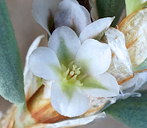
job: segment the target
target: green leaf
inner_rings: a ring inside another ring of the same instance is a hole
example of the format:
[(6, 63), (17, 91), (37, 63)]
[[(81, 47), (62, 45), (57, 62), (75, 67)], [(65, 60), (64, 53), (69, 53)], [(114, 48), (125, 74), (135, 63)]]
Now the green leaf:
[(143, 97), (131, 97), (127, 99), (119, 101), (111, 106), (105, 110), (106, 112), (107, 113), (111, 115), (115, 118), (121, 121), (125, 124), (129, 126), (131, 128), (145, 128), (147, 127), (146, 122), (147, 124), (147, 91), (143, 91), (141, 92), (142, 96)]
[(96, 0), (96, 2), (98, 13), (99, 18), (110, 17), (115, 16), (115, 20), (113, 21), (112, 26), (115, 26), (118, 22), (120, 18), (125, 7), (125, 1), (123, 0), (118, 0), (120, 1), (116, 0)]
[(6, 99), (13, 103), (23, 103), (25, 100), (24, 91), (23, 78), (22, 71), (20, 63), (20, 58), (16, 41), (12, 27), (9, 17), (5, 0), (0, 0), (0, 95), (4, 97)]
[(147, 6), (147, 0), (146, 2), (142, 2), (142, 0), (125, 0), (126, 5), (126, 9), (127, 15), (128, 15), (136, 11), (141, 9), (146, 6)]

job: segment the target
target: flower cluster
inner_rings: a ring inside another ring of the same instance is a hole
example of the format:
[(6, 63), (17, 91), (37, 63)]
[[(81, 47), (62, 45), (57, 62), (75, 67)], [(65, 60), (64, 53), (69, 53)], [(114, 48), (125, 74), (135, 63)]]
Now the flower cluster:
[[(130, 58), (130, 54), (127, 48), (124, 34), (117, 29), (109, 27), (115, 18), (113, 17), (108, 17), (92, 21), (90, 15), (88, 11), (85, 7), (80, 5), (76, 0), (53, 0), (55, 1), (47, 0), (42, 1), (40, 0), (34, 0), (33, 7), (33, 15), (36, 20), (47, 32), (49, 36), (48, 47), (39, 46), (41, 39), (45, 36), (40, 36), (36, 38), (29, 50), (26, 59), (26, 64), (24, 73), (24, 77), (26, 97), (30, 98), (43, 83), (45, 86), (44, 93), (44, 97), (51, 99), (51, 103), (53, 107), (56, 111), (62, 115), (69, 117), (74, 117), (79, 116), (83, 114), (90, 109), (92, 105), (91, 100), (92, 98), (96, 98), (98, 100), (110, 98), (119, 96), (120, 93), (125, 87), (120, 88), (119, 84), (123, 84), (130, 78), (136, 79), (138, 82), (138, 76), (134, 78), (134, 74), (132, 66), (132, 61)], [(54, 26), (55, 29), (51, 34), (49, 26)], [(131, 88), (134, 84), (130, 85), (130, 83), (125, 84)], [(141, 76), (147, 76), (146, 74), (138, 74)], [(50, 22), (48, 25), (48, 20)]]

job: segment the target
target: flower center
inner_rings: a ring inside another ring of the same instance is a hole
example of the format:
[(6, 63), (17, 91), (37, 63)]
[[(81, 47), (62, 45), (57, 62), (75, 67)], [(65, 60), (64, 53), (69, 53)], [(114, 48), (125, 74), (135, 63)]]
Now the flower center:
[(71, 78), (75, 77), (76, 78), (79, 74), (80, 76), (81, 71), (80, 73), (80, 69), (77, 65), (73, 64), (75, 65), (72, 65), (72, 67), (69, 71), (68, 76)]
[(80, 76), (81, 74), (81, 68), (80, 68), (75, 64), (71, 63), (73, 64), (71, 64), (67, 67), (66, 68), (63, 64), (62, 66), (61, 77), (61, 83), (62, 87), (61, 85), (63, 91), (64, 91), (66, 95), (67, 93), (67, 95), (70, 99), (72, 95), (74, 90), (75, 90), (75, 86), (83, 86), (83, 84), (79, 78), (82, 76)]
[(63, 86), (67, 85), (65, 86), (71, 86), (69, 87), (74, 86), (83, 86), (83, 84), (82, 84), (80, 79), (81, 75), (81, 68), (79, 67), (75, 64), (71, 63), (68, 67), (68, 68), (63, 65), (62, 66), (62, 71), (61, 76), (63, 77), (61, 77), (63, 85)]

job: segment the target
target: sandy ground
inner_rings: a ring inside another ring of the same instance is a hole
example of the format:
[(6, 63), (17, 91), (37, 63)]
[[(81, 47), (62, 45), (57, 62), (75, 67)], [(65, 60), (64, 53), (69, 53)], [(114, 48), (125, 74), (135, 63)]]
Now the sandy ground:
[[(31, 15), (31, 6), (32, 0), (7, 0), (9, 10), (11, 19), (12, 21), (15, 32), (19, 47), (22, 61), (22, 65), (24, 65), (24, 62), (27, 50), (32, 42), (37, 36), (45, 33), (43, 29), (37, 24), (36, 24)], [(113, 119), (109, 117), (108, 117), (104, 119), (97, 120), (88, 125), (80, 127), (77, 128), (126, 128), (125, 126)], [(10, 103), (6, 101), (1, 98), (0, 99), (0, 111), (5, 111), (9, 108), (10, 104)]]

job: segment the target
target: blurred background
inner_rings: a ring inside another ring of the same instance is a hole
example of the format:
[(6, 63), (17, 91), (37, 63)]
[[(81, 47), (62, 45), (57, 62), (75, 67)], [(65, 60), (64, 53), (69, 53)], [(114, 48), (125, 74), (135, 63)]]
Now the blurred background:
[[(27, 51), (33, 40), (39, 35), (45, 34), (45, 32), (33, 19), (31, 13), (32, 0), (7, 0), (7, 3), (11, 19), (15, 33), (19, 48), (21, 56), (22, 62), (22, 66), (24, 66), (25, 58)], [(93, 122), (85, 126), (77, 127), (78, 128), (127, 128), (126, 126), (108, 116), (107, 118), (96, 120)], [(11, 104), (0, 97), (0, 111), (4, 112), (9, 108)]]

